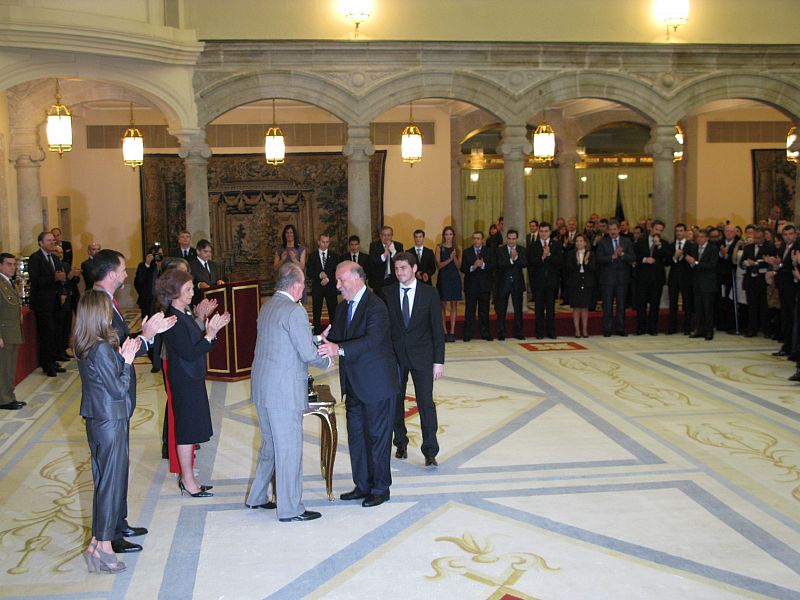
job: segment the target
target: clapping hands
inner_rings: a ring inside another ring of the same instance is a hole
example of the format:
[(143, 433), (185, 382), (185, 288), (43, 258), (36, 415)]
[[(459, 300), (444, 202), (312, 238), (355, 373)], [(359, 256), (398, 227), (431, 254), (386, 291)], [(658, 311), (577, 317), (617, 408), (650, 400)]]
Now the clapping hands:
[(132, 364), (133, 361), (140, 347), (142, 342), (141, 338), (137, 337), (135, 338), (127, 338), (119, 349), (119, 351), (123, 358), (126, 364)]
[(173, 327), (177, 320), (177, 316), (166, 317), (162, 312), (158, 312), (151, 316), (145, 317), (142, 321), (142, 334), (146, 340), (152, 340), (156, 335), (164, 332)]
[(204, 320), (211, 314), (216, 310), (218, 303), (216, 299), (211, 299), (205, 298), (195, 307), (194, 312), (196, 318)]
[(217, 333), (230, 322), (231, 317), (229, 313), (223, 313), (221, 314), (215, 314), (209, 318), (206, 324), (206, 336), (210, 338), (216, 337)]

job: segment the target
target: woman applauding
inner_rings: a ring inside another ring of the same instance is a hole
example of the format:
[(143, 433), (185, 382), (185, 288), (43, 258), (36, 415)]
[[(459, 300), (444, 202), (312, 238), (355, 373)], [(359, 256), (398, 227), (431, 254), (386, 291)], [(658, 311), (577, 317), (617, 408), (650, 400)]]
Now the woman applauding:
[(200, 485), (194, 476), (193, 457), (195, 444), (207, 442), (213, 434), (207, 393), (205, 385), (206, 367), (206, 354), (211, 350), (218, 331), (230, 321), (230, 314), (215, 314), (206, 319), (204, 329), (199, 326), (191, 312), (190, 306), (194, 291), (192, 275), (178, 269), (174, 269), (160, 276), (156, 285), (156, 293), (159, 305), (167, 307), (166, 314), (177, 318), (175, 326), (163, 334), (169, 358), (168, 382), (171, 389), (178, 457), (180, 465), (179, 490), (194, 497), (208, 497), (213, 495), (207, 491), (212, 487)]
[(111, 547), (125, 493), (129, 460), (128, 455), (129, 415), (131, 407), (129, 391), (130, 378), (135, 376), (131, 365), (141, 342), (139, 338), (126, 340), (120, 349), (118, 337), (112, 325), (112, 304), (109, 295), (103, 291), (89, 290), (81, 297), (77, 310), (73, 348), (77, 357), (82, 386), (80, 414), (84, 417), (91, 459), (94, 488), (91, 541), (85, 553), (89, 572), (117, 573), (126, 570), (126, 564), (118, 560)]

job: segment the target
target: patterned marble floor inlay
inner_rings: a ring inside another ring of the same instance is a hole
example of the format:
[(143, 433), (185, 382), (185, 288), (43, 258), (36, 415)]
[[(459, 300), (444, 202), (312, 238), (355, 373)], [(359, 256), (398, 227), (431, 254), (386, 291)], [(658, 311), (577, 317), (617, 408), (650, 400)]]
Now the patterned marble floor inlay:
[[(208, 384), (215, 436), (197, 454), (201, 480), (215, 485), (213, 499), (183, 499), (159, 452), (164, 403), (163, 381), (144, 360), (137, 363), (138, 405), (131, 424), (130, 522), (150, 529), (141, 554), (124, 556), (129, 570), (115, 577), (89, 575), (80, 555), (90, 530), (92, 479), (83, 423), (78, 414), (80, 385), (74, 360), (56, 380), (34, 372), (17, 389), (26, 409), (0, 413), (0, 598), (161, 598), (165, 599), (356, 598), (375, 596), (433, 599), (675, 598), (679, 599), (800, 598), (800, 387), (786, 380), (794, 366), (770, 355), (774, 348), (768, 341), (721, 335), (712, 342), (696, 342), (680, 336), (447, 344), (446, 376), (434, 390), (439, 419), (439, 468), (425, 469), (413, 384), (407, 387), (406, 418), (410, 441), (408, 461), (392, 460), (391, 501), (375, 509), (327, 498), (320, 469), (318, 420), (304, 422), (304, 498), (308, 508), (322, 512), (322, 519), (308, 523), (278, 523), (274, 511), (246, 509), (243, 505), (261, 440), (248, 382)], [(352, 488), (343, 405), (336, 409), (340, 436), (334, 476), (335, 496)], [(336, 370), (312, 374), (339, 396)]]

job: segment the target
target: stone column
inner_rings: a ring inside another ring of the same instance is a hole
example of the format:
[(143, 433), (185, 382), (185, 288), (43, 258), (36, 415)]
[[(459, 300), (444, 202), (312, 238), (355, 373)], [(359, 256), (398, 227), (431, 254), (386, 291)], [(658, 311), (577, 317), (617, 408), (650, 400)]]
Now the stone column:
[(574, 140), (570, 140), (560, 139), (561, 149), (558, 155), (558, 205), (556, 217), (562, 217), (566, 220), (574, 216), (577, 220), (577, 194), (576, 171), (575, 165), (580, 161), (579, 157), (576, 151), (577, 145)]
[(675, 171), (673, 161), (673, 153), (677, 145), (675, 138), (675, 125), (656, 125), (651, 128), (651, 138), (644, 150), (653, 156), (654, 162), (652, 208), (652, 218), (663, 220), (666, 226), (665, 231), (671, 232), (675, 223)]
[(504, 129), (503, 138), (499, 148), (504, 160), (504, 194), (503, 211), (505, 230), (516, 229), (523, 239), (526, 231), (524, 165), (525, 157), (531, 152), (531, 143), (527, 138), (525, 125), (506, 125)]
[(178, 138), (180, 142), (179, 156), (184, 159), (185, 171), (186, 219), (186, 228), (191, 234), (194, 242), (204, 238), (211, 240), (211, 232), (208, 187), (208, 174), (207, 170), (208, 160), (212, 153), (210, 148), (205, 141), (205, 129), (193, 129), (179, 131), (170, 133)]
[(16, 172), (19, 227), (19, 248), (23, 255), (28, 255), (37, 249), (37, 237), (43, 228), (40, 170), (41, 162), (45, 158), (45, 154), (39, 145), (36, 129), (12, 129), (9, 158), (14, 162)]
[[(371, 219), (371, 196), (369, 170), (370, 157), (374, 154), (375, 149), (369, 137), (369, 125), (348, 125), (348, 139), (341, 152), (347, 157), (348, 197), (348, 231), (352, 234), (358, 235), (362, 244), (362, 250), (366, 251), (373, 236), (373, 229)], [(383, 214), (380, 218), (383, 225)]]

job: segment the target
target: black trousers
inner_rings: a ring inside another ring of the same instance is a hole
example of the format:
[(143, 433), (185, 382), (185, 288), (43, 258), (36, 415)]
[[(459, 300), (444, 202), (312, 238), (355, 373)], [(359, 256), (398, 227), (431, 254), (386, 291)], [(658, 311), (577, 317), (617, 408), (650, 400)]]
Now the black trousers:
[(323, 300), (327, 306), (329, 321), (332, 325), (337, 304), (337, 296), (335, 287), (333, 293), (316, 293), (312, 292), (312, 319), (314, 336), (322, 333), (321, 320)]
[(663, 283), (649, 282), (640, 282), (637, 288), (636, 297), (637, 303), (636, 307), (637, 317), (637, 333), (642, 334), (646, 333), (655, 334), (658, 332), (658, 320), (660, 307), (660, 303), (663, 287)]
[(497, 333), (498, 337), (505, 337), (506, 325), (506, 317), (508, 306), (508, 299), (510, 294), (514, 309), (514, 323), (513, 328), (515, 337), (523, 337), (523, 319), (522, 314), (524, 290), (520, 289), (511, 290), (507, 289), (499, 289), (495, 299), (495, 308), (497, 316)]
[(465, 290), (465, 308), (464, 331), (463, 335), (465, 339), (471, 338), (473, 334), (476, 308), (477, 307), (480, 335), (485, 338), (490, 337), (489, 324), (489, 289), (477, 291), (469, 290)]
[(102, 542), (116, 539), (120, 521), (125, 521), (125, 514), (120, 511), (127, 511), (126, 499), (129, 462), (128, 419), (101, 419), (87, 418), (85, 421), (88, 443), (90, 450), (94, 486), (92, 524), (92, 535)]
[(358, 491), (378, 495), (388, 494), (391, 483), (390, 458), (392, 426), (394, 420), (396, 397), (363, 399), (347, 392), (345, 402), (349, 450), (353, 480)]
[(550, 337), (555, 337), (555, 302), (558, 290), (558, 286), (538, 285), (534, 287), (535, 317), (535, 328), (537, 337), (542, 337), (546, 335)]
[(669, 332), (673, 333), (677, 331), (678, 312), (678, 296), (680, 295), (682, 302), (684, 316), (683, 327), (684, 333), (691, 333), (691, 327), (692, 315), (694, 310), (691, 279), (687, 280), (679, 278), (673, 284), (669, 285)]
[(413, 381), (422, 434), (422, 443), (421, 448), (423, 455), (427, 458), (433, 458), (439, 453), (439, 447), (436, 435), (438, 428), (438, 421), (436, 409), (433, 399), (433, 368), (432, 363), (429, 367), (421, 370), (407, 368), (400, 366), (400, 389), (395, 406), (394, 439), (394, 446), (403, 447), (408, 445), (407, 429), (405, 422), (405, 410), (404, 403), (408, 379), (410, 373)]
[(713, 334), (715, 325), (714, 320), (714, 304), (716, 288), (708, 289), (702, 289), (695, 284), (694, 295), (694, 302), (696, 321), (696, 333), (703, 335), (708, 335)]
[(795, 319), (795, 306), (798, 296), (798, 286), (790, 283), (789, 285), (779, 289), (781, 305), (781, 320), (782, 350), (788, 353), (793, 353), (793, 342)]
[(747, 310), (748, 314), (747, 335), (757, 335), (760, 328), (765, 335), (769, 335), (768, 308), (766, 296), (766, 286), (764, 282), (754, 281), (749, 289), (745, 290), (747, 301)]
[[(625, 308), (628, 285), (628, 280), (619, 280), (615, 282), (607, 284), (601, 284), (601, 296), (603, 304), (603, 325), (604, 333), (621, 332), (625, 332)], [(613, 304), (616, 303), (616, 313), (613, 312)]]
[(38, 350), (39, 366), (45, 369), (55, 368), (56, 360), (58, 354), (57, 349), (59, 342), (55, 321), (55, 311), (44, 311), (34, 309), (36, 319)]

